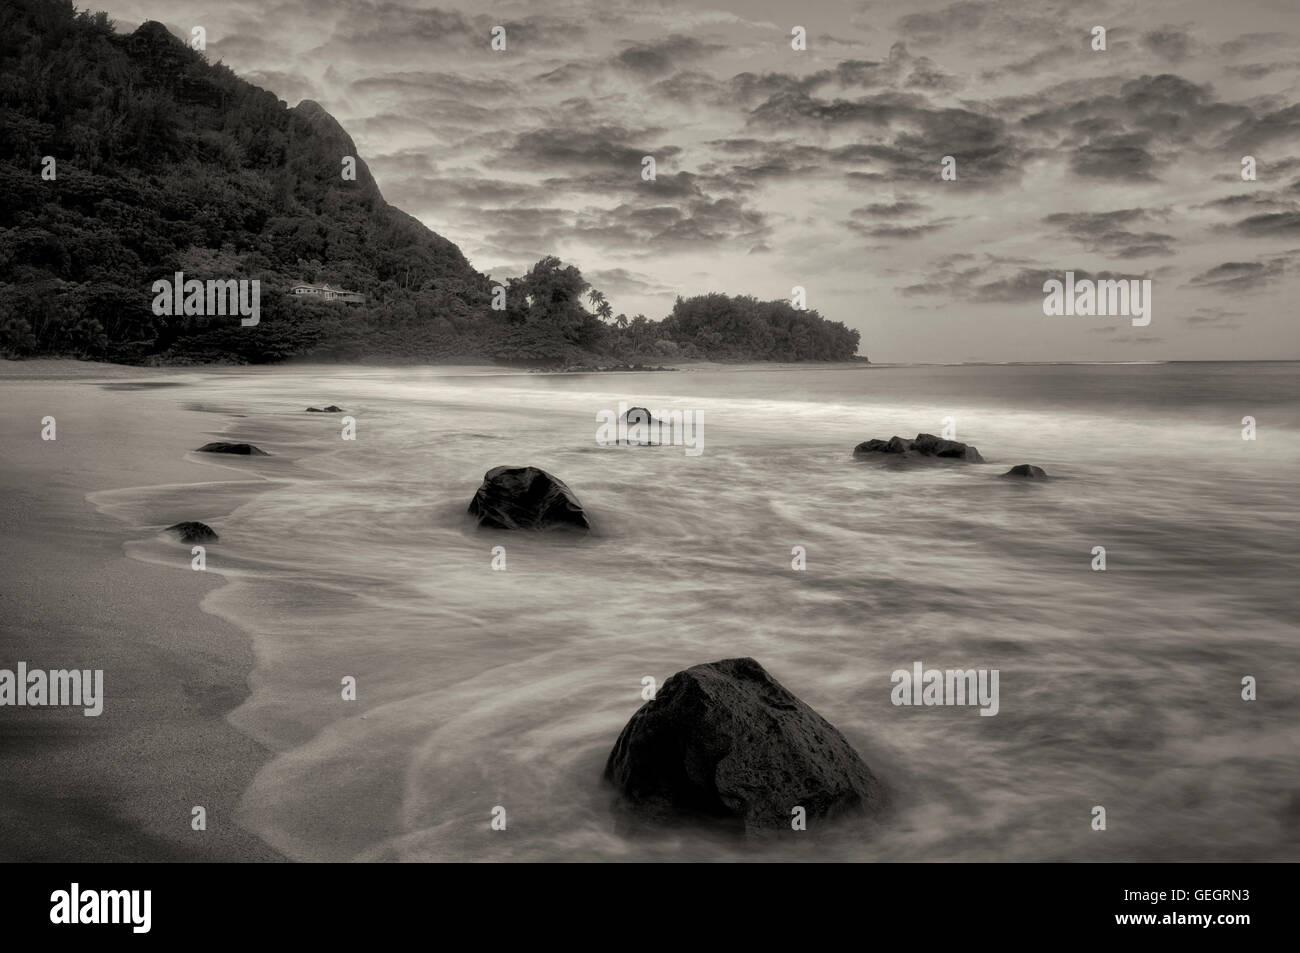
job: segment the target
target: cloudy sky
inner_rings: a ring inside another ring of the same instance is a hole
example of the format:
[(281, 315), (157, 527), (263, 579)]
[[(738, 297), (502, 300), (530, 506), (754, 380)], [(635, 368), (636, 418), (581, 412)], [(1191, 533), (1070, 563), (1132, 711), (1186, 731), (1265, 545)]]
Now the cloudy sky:
[[(316, 99), (348, 129), (388, 199), (460, 245), (475, 267), (500, 279), (520, 272), (547, 253), (577, 264), (619, 311), (662, 318), (676, 296), (716, 291), (778, 299), (804, 286), (809, 306), (862, 331), (862, 350), (876, 361), (1127, 360), (1300, 357), (1300, 7), (1295, 0), (1127, 0), (800, 0), (556, 0), (547, 3), (435, 0), (101, 0), (123, 28), (154, 18), (185, 37), (196, 24), (207, 31), (208, 55), (290, 103)], [(1153, 321), (1140, 329), (1125, 318), (1044, 316), (1042, 282), (1066, 272), (1153, 280)], [(1256, 157), (1257, 181), (1241, 180), (1245, 155)], [(955, 157), (957, 180), (941, 180), (941, 160)], [(791, 49), (793, 27), (806, 29), (807, 50)], [(506, 51), (489, 46), (496, 25), (506, 28)], [(1105, 52), (1092, 50), (1094, 26), (1107, 29)], [(642, 158), (656, 159), (657, 179), (642, 180)]]

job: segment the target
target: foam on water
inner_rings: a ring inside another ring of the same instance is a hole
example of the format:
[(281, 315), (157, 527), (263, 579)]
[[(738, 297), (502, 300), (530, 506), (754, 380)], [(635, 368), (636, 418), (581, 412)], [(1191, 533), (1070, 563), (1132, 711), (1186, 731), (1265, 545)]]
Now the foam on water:
[[(1198, 373), (1164, 367), (1010, 367), (546, 376), (419, 369), (303, 368), (213, 373), (172, 398), (246, 414), (226, 431), (278, 454), (230, 465), (268, 478), (193, 487), (196, 518), (220, 525), (208, 566), (229, 579), (203, 606), (252, 632), (258, 660), (249, 700), (231, 719), (276, 752), (247, 792), (239, 820), (291, 856), (306, 859), (737, 859), (1297, 859), (1300, 825), (1295, 633), (1297, 400), (1293, 365), (1213, 366)], [(598, 777), (614, 738), (639, 704), (642, 676), (659, 680), (694, 663), (750, 654), (843, 732), (893, 791), (893, 809), (883, 820), (743, 844), (682, 830), (633, 836), (618, 826)], [(477, 532), (463, 512), (486, 469), (501, 464), (541, 466), (565, 480), (593, 515), (598, 533), (587, 539)], [(918, 660), (937, 668), (999, 668), (1002, 711), (990, 719), (973, 708), (899, 708), (890, 704), (890, 672)], [(596, 446), (596, 413), (620, 402), (703, 413), (705, 450)], [(853, 461), (850, 449), (865, 438), (939, 431), (948, 415), (991, 465), (895, 471)], [(185, 491), (171, 487), (97, 494), (94, 502), (144, 526), (156, 501)], [(1024, 486), (995, 476), (1022, 461), (1042, 465), (1059, 480)], [(324, 399), (357, 418), (357, 441), (340, 441), (338, 416), (300, 413)], [(1243, 674), (1260, 679), (1261, 702), (1239, 700)], [(140, 558), (162, 558), (171, 541), (132, 544)], [(1260, 440), (1240, 440), (1241, 415), (1259, 416)], [(1094, 804), (1108, 807), (1108, 832), (1089, 829)], [(1094, 545), (1108, 548), (1108, 572), (1089, 571)], [(508, 832), (488, 829), (493, 806), (507, 808)], [(357, 678), (358, 701), (340, 701), (342, 676)], [(506, 546), (508, 571), (490, 570), (493, 545)], [(807, 548), (807, 572), (789, 568), (794, 545)]]

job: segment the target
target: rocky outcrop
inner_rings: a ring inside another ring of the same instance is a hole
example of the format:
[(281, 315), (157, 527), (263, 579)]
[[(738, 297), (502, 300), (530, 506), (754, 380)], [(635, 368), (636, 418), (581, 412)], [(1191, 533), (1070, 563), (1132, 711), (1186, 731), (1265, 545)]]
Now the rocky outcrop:
[(653, 422), (653, 418), (648, 409), (641, 407), (632, 407), (624, 414), (624, 419), (629, 425), (642, 424), (647, 425)]
[(921, 457), (956, 460), (975, 463), (985, 462), (976, 447), (956, 441), (944, 439), (930, 434), (920, 433), (913, 441), (896, 436), (888, 440), (872, 439), (859, 444), (854, 449), (854, 458), (870, 459), (873, 454), (890, 454), (902, 459)]
[(220, 453), (242, 455), (270, 455), (250, 443), (211, 442), (199, 448), (196, 452)]
[(1008, 471), (1000, 476), (1004, 478), (1009, 478), (1035, 480), (1042, 480), (1047, 479), (1047, 473), (1040, 467), (1028, 464), (1021, 464), (1013, 467)]
[(195, 521), (185, 521), (167, 527), (167, 531), (174, 531), (178, 533), (180, 541), (188, 543), (201, 542), (214, 542), (219, 539), (218, 534), (204, 523)]
[(306, 408), (306, 412), (327, 413), (339, 413), (343, 412), (343, 409), (334, 405), (331, 405), (323, 408), (310, 407)]
[(479, 527), (502, 529), (525, 529), (540, 530), (554, 528), (589, 530), (590, 526), (583, 507), (570, 489), (559, 479), (536, 467), (515, 467), (501, 466), (488, 470), (467, 511), (477, 517)]
[(694, 666), (669, 677), (654, 699), (642, 705), (624, 728), (607, 760), (604, 776), (618, 791), (620, 804), (642, 818), (655, 821), (678, 819), (719, 823), (749, 831), (790, 827), (793, 808), (803, 807), (809, 821), (879, 808), (883, 803), (882, 786), (841, 733), (779, 683), (752, 658), (734, 658)]

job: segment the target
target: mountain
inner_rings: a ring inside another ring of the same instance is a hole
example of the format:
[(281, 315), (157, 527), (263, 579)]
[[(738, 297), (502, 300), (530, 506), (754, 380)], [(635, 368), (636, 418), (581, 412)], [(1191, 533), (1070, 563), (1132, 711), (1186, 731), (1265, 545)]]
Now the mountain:
[[(0, 347), (15, 353), (65, 353), (121, 361), (267, 361), (323, 347), (337, 351), (366, 340), (380, 353), (406, 322), (437, 313), (443, 338), (453, 338), (489, 311), (490, 282), (471, 267), (456, 245), (387, 203), (347, 132), (318, 104), (307, 100), (293, 108), (203, 57), (153, 21), (127, 35), (117, 34), (104, 14), (77, 13), (69, 2), (10, 0), (0, 12), (0, 183), (6, 196), (0, 217)], [(155, 316), (151, 284), (179, 271), (188, 279), (259, 279), (262, 317), (254, 329), (227, 318)], [(298, 282), (327, 283), (366, 294), (363, 308), (290, 299), (287, 290)], [(355, 158), (355, 180), (344, 178), (344, 157)]]
[[(309, 100), (292, 107), (195, 51), (155, 21), (119, 34), (105, 14), (77, 11), (69, 0), (5, 0), (0, 7), (0, 312), (0, 356), (53, 354), (130, 363), (265, 363), (300, 356), (316, 359), (425, 361), (475, 359), (549, 365), (683, 358), (726, 360), (849, 360), (857, 353), (858, 332), (782, 303), (715, 294), (681, 301), (663, 322), (617, 315), (599, 291), (586, 296), (609, 325), (582, 304), (589, 287), (576, 268), (550, 256), (499, 288), (472, 267), (455, 244), (386, 202), (350, 136), (325, 109)], [(181, 272), (187, 281), (258, 281), (260, 313), (254, 326), (209, 307), (161, 308), (175, 298), (154, 287)], [(290, 293), (297, 284), (328, 285), (365, 296), (359, 304)]]

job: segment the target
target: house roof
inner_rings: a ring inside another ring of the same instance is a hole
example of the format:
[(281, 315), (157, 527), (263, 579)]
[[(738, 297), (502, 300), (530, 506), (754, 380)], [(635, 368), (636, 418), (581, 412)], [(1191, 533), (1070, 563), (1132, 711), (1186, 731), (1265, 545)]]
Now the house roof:
[(361, 292), (351, 291), (330, 285), (327, 283), (319, 285), (305, 282), (301, 282), (293, 285), (293, 289), (305, 288), (310, 289), (328, 291), (345, 294), (359, 294)]

